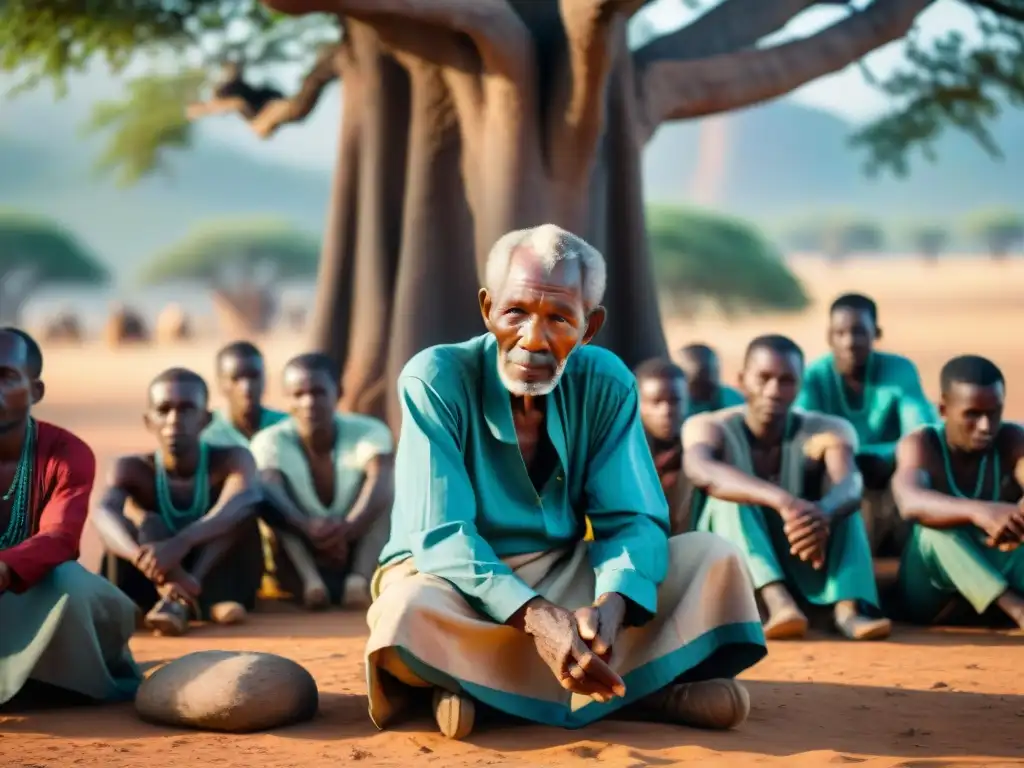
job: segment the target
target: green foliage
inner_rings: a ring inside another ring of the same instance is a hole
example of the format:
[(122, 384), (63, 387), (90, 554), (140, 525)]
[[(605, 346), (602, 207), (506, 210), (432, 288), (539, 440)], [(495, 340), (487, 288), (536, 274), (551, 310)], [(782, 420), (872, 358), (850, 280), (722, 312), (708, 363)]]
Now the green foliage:
[(5, 274), (21, 268), (27, 268), (35, 271), (37, 281), (48, 284), (79, 284), (96, 285), (105, 284), (110, 278), (109, 272), (79, 240), (56, 222), (15, 212), (0, 212), (0, 274)]
[(103, 102), (84, 129), (109, 134), (110, 140), (97, 164), (98, 171), (115, 174), (120, 185), (132, 184), (145, 174), (165, 166), (165, 150), (187, 147), (192, 136), (185, 114), (186, 105), (197, 98), (226, 61), (254, 67), (285, 63), (303, 64), (311, 60), (322, 43), (338, 39), (337, 19), (316, 15), (294, 18), (272, 12), (257, 0), (108, 0), (93, 2), (46, 2), (42, 0), (0, 0), (0, 71), (18, 76), (14, 93), (50, 82), (62, 96), (67, 74), (82, 71), (97, 60), (104, 61), (114, 74), (123, 74), (129, 65), (147, 61), (154, 67), (128, 84), (124, 102)]
[(240, 271), (250, 275), (263, 265), (272, 266), (276, 279), (316, 276), (319, 260), (319, 242), (316, 237), (300, 231), (283, 222), (265, 221), (216, 222), (194, 229), (182, 240), (157, 256), (142, 272), (141, 279), (146, 285), (179, 280), (201, 280), (215, 282), (223, 279), (226, 273)]
[(149, 172), (166, 167), (165, 150), (186, 148), (190, 143), (192, 127), (186, 116), (185, 106), (198, 98), (205, 76), (202, 71), (190, 70), (174, 77), (146, 76), (130, 82), (127, 87), (129, 97), (120, 101), (104, 101), (96, 105), (89, 121), (84, 127), (85, 133), (108, 132), (111, 138), (96, 163), (96, 170), (102, 173), (113, 173), (119, 186), (125, 187), (133, 185)]
[(808, 306), (809, 299), (802, 285), (786, 265), (777, 251), (756, 229), (744, 222), (702, 211), (658, 206), (648, 208), (648, 230), (654, 271), (658, 285), (685, 305), (691, 305), (710, 300), (729, 316), (743, 312), (798, 311)]
[(945, 129), (951, 127), (967, 133), (992, 157), (998, 158), (1002, 155), (986, 125), (1006, 106), (1024, 107), (1024, 0), (967, 0), (977, 12), (980, 43), (971, 45), (961, 31), (952, 31), (934, 40), (924, 41), (914, 33), (908, 38), (906, 63), (884, 81), (875, 83), (894, 104), (892, 111), (852, 136), (852, 144), (868, 151), (866, 168), (871, 175), (887, 169), (900, 177), (908, 174), (912, 152), (917, 149), (930, 162), (936, 161), (935, 142)]
[(983, 244), (993, 256), (1002, 256), (1014, 248), (1024, 244), (1024, 215), (1009, 209), (990, 209), (976, 212), (966, 220), (968, 233)]

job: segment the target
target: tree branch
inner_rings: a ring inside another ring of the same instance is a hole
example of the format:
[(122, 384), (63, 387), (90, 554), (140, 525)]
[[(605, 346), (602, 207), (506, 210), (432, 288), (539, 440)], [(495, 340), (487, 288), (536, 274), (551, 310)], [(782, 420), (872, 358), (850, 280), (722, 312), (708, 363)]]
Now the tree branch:
[(1006, 2), (999, 0), (968, 0), (971, 4), (990, 11), (1002, 17), (1015, 21), (1024, 22), (1024, 7), (1018, 7)]
[(329, 13), (341, 16), (349, 16), (372, 25), (375, 19), (415, 21), (461, 32), (469, 37), (478, 49), (486, 70), (492, 74), (503, 76), (518, 84), (531, 81), (534, 76), (535, 53), (532, 39), (526, 27), (505, 0), (429, 0), (423, 3), (412, 0), (263, 0), (264, 4), (276, 11), (288, 14)]
[(664, 58), (651, 62), (639, 75), (643, 108), (649, 136), (663, 121), (698, 117), (738, 109), (784, 95), (813, 80), (840, 70), (876, 49), (905, 35), (918, 15), (935, 0), (875, 0), (871, 5), (818, 33), (800, 40), (768, 48), (743, 51), (696, 60), (686, 60), (687, 51), (680, 51), (676, 60)]
[(190, 121), (211, 115), (235, 112), (241, 115), (250, 125), (255, 133), (262, 138), (269, 138), (283, 125), (302, 121), (313, 111), (327, 85), (342, 75), (342, 58), (345, 54), (346, 45), (344, 41), (324, 48), (318, 55), (313, 65), (304, 78), (297, 92), (288, 99), (274, 89), (255, 87), (245, 82), (240, 68), (234, 66), (228, 67), (224, 79), (214, 88), (213, 99), (189, 105), (186, 112)]
[(661, 60), (688, 60), (729, 53), (754, 46), (758, 41), (782, 28), (799, 13), (816, 4), (816, 0), (724, 0), (691, 23), (673, 32), (653, 40), (638, 50), (634, 56), (637, 67), (641, 70)]

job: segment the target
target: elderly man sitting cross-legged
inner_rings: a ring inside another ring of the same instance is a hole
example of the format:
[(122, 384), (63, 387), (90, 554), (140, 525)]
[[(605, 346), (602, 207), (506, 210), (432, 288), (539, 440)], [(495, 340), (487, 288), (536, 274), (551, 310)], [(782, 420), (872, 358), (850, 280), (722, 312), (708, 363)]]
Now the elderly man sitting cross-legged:
[[(410, 360), (398, 379), (403, 418), (396, 458), (392, 533), (375, 579), (367, 655), (371, 717), (380, 728), (391, 722), (411, 688), (433, 689), (434, 715), (443, 734), (460, 739), (473, 729), (476, 702), (536, 722), (576, 729), (623, 709), (654, 719), (713, 728), (732, 728), (747, 718), (750, 698), (733, 677), (762, 658), (766, 652), (751, 583), (737, 549), (719, 537), (699, 532), (668, 538), (668, 510), (640, 419), (636, 380), (612, 352), (589, 345), (604, 321), (605, 264), (602, 255), (579, 238), (552, 225), (507, 234), (493, 247), (479, 299), (488, 333), (462, 343), (429, 348)], [(584, 516), (593, 521), (594, 541), (584, 542)]]

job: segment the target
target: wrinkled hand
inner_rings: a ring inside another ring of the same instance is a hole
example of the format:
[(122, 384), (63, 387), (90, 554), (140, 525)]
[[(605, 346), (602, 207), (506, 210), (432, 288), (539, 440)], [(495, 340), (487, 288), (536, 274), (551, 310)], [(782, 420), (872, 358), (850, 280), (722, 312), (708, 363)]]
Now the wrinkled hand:
[(609, 661), (614, 643), (625, 619), (626, 605), (624, 598), (616, 593), (607, 593), (600, 596), (593, 606), (584, 607), (575, 611), (578, 633), (587, 646), (605, 662)]
[(580, 635), (576, 616), (571, 612), (546, 602), (527, 614), (525, 629), (532, 637), (541, 660), (549, 667), (562, 687), (571, 692), (591, 697), (598, 701), (607, 701), (616, 696), (623, 696), (625, 692), (625, 682), (587, 644)]
[(784, 522), (784, 532), (790, 544), (790, 552), (804, 562), (808, 562), (816, 569), (820, 569), (824, 566), (829, 534), (829, 521), (822, 511), (813, 503), (796, 498), (786, 504), (779, 510)]
[(164, 541), (142, 545), (135, 565), (147, 578), (158, 584), (163, 584), (167, 579), (168, 575), (178, 569), (182, 561), (189, 553), (190, 547), (180, 539), (173, 537)]
[(10, 588), (12, 580), (12, 572), (9, 566), (5, 562), (0, 562), (0, 595)]
[(1019, 545), (1024, 539), (1024, 509), (1019, 505), (1004, 503), (986, 503), (979, 506), (976, 516), (975, 525), (987, 535), (987, 544), (991, 547), (997, 547), (1004, 550), (1012, 549)]

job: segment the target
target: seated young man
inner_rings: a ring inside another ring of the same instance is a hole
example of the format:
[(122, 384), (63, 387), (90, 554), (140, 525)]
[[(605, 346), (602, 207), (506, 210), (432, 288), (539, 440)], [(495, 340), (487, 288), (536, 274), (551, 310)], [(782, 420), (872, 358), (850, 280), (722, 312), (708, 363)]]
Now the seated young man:
[(901, 440), (897, 452), (893, 489), (901, 514), (914, 525), (903, 553), (899, 581), (904, 605), (911, 618), (922, 623), (942, 622), (958, 604), (967, 603), (980, 615), (995, 605), (1024, 630), (1024, 530), (1024, 427), (1001, 421), (1006, 391), (1002, 373), (990, 360), (975, 356), (960, 356), (948, 362), (941, 372), (941, 413), (944, 425), (922, 427)]
[(228, 345), (219, 350), (216, 356), (216, 380), (217, 388), (226, 403), (226, 407), (213, 412), (208, 426), (203, 430), (202, 438), (211, 445), (234, 445), (247, 448), (251, 440), (256, 433), (287, 418), (287, 414), (264, 406), (262, 401), (265, 389), (265, 367), (263, 355), (258, 348), (249, 342), (240, 341)]
[(681, 368), (664, 358), (654, 358), (643, 363), (635, 369), (639, 397), (640, 417), (669, 508), (672, 535), (682, 533), (690, 529), (688, 484), (682, 471), (682, 454), (681, 429), (687, 405), (687, 389), (685, 376)]
[[(107, 574), (146, 614), (146, 626), (162, 634), (179, 635), (187, 631), (191, 617), (227, 624), (241, 622), (254, 607), (263, 572), (262, 551), (256, 517), (261, 496), (255, 464), (247, 448), (210, 446), (199, 437), (210, 418), (207, 387), (203, 379), (193, 371), (177, 368), (160, 373), (150, 384), (145, 423), (157, 442), (156, 452), (119, 457), (112, 469), (106, 490), (94, 512), (94, 523), (107, 549)], [(133, 517), (125, 507), (129, 500), (140, 514)]]
[(936, 421), (935, 409), (924, 394), (916, 365), (904, 356), (876, 350), (875, 345), (882, 335), (876, 302), (861, 294), (846, 294), (837, 298), (830, 307), (828, 337), (830, 352), (808, 365), (796, 407), (827, 414), (847, 420), (857, 433), (859, 445), (856, 461), (866, 484), (862, 512), (874, 554), (899, 553), (905, 540), (905, 526), (901, 526), (890, 488), (897, 440), (922, 425)]
[(281, 513), (276, 529), (275, 572), (280, 588), (300, 598), (308, 608), (324, 608), (330, 603), (366, 608), (370, 603), (370, 582), (390, 530), (390, 509), (393, 498), (393, 437), (387, 425), (377, 419), (357, 414), (342, 414), (335, 412), (340, 394), (339, 377), (332, 361), (322, 354), (304, 354), (292, 359), (284, 368), (284, 387), (292, 417), (258, 434), (250, 446), (260, 471), (267, 502)]
[(680, 364), (686, 380), (688, 390), (687, 407), (684, 418), (698, 414), (735, 406), (743, 403), (743, 396), (739, 391), (722, 383), (719, 358), (716, 352), (710, 347), (704, 344), (691, 344), (679, 350), (678, 355)]
[(132, 700), (142, 678), (127, 645), (135, 628), (136, 608), (124, 595), (102, 578), (85, 570), (77, 561), (95, 474), (95, 458), (89, 447), (72, 433), (32, 417), (32, 408), (43, 396), (41, 349), (30, 336), (14, 329), (0, 330), (0, 375), (4, 381), (0, 410), (0, 486), (9, 489), (0, 502), (0, 706), (33, 684), (51, 701), (55, 691), (99, 701)]
[(879, 602), (865, 526), (858, 512), (863, 484), (854, 460), (857, 438), (848, 422), (815, 412), (796, 412), (791, 407), (799, 389), (803, 363), (802, 351), (788, 338), (770, 335), (754, 339), (748, 347), (740, 380), (746, 404), (690, 418), (683, 429), (684, 468), (691, 483), (708, 495), (696, 527), (723, 536), (743, 552), (755, 586), (768, 612), (764, 635), (771, 640), (803, 637), (809, 624), (797, 601), (833, 608), (836, 628), (850, 640), (880, 639), (889, 635), (891, 622), (864, 613), (877, 611)]

